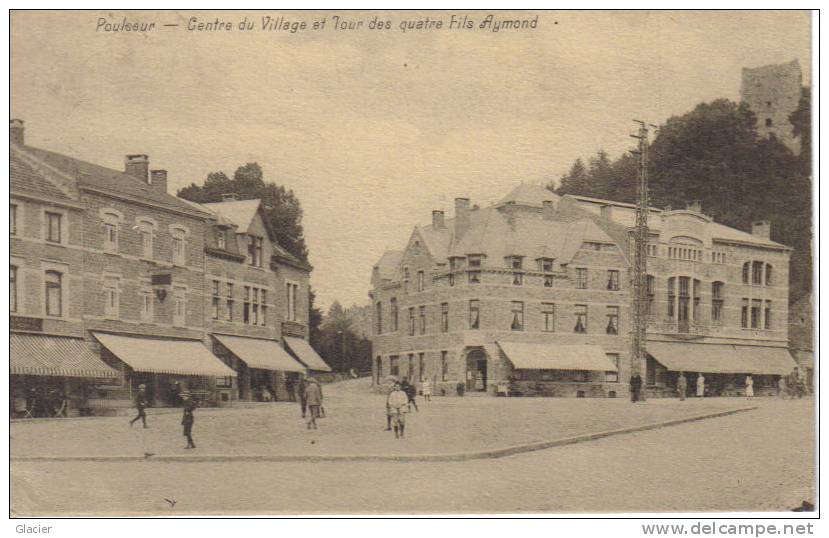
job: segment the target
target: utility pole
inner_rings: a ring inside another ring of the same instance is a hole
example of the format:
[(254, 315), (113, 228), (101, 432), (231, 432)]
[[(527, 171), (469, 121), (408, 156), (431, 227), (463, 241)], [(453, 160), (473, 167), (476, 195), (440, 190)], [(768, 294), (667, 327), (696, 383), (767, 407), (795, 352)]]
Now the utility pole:
[[(634, 248), (632, 330), (631, 375), (638, 374), (644, 378), (642, 367), (646, 357), (647, 325), (648, 321), (647, 270), (647, 248), (649, 239), (648, 220), (649, 201), (647, 168), (648, 164), (649, 127), (657, 127), (640, 120), (634, 120), (639, 125), (638, 134), (629, 136), (638, 139), (638, 148), (630, 152), (638, 155), (638, 164), (636, 218), (634, 233)], [(645, 399), (644, 379), (640, 397), (641, 401)]]

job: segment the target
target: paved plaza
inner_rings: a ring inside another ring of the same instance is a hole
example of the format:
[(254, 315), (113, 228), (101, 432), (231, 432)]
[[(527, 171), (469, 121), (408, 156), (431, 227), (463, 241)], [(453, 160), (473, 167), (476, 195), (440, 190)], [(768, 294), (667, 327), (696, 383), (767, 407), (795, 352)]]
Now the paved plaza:
[[(805, 500), (814, 501), (814, 416), (812, 399), (792, 401), (763, 398), (750, 402), (757, 410), (506, 457), (455, 462), (156, 462), (12, 462), (12, 508), (16, 515), (76, 514), (295, 513), (419, 513), (787, 510)], [(150, 416), (152, 429), (130, 428), (125, 417), (101, 418), (11, 424), (12, 455), (134, 455), (143, 452), (144, 443), (160, 454), (260, 454), (451, 453), (503, 447), (747, 406), (745, 399), (651, 400), (639, 406), (622, 400), (466, 397), (433, 399), (410, 417), (406, 440), (397, 441), (384, 428), (383, 397), (366, 393), (360, 381), (326, 388), (327, 415), (316, 432), (307, 432), (296, 405), (276, 405), (254, 409), (199, 410), (195, 430), (197, 451), (185, 451), (177, 414)], [(176, 499), (174, 510), (164, 499)]]

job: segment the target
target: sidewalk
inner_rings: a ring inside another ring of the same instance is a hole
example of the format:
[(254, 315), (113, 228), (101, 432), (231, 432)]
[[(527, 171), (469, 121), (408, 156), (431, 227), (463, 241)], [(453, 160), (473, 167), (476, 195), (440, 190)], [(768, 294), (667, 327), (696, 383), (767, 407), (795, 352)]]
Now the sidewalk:
[(386, 460), (403, 461), (420, 460), (443, 461), (502, 456), (630, 431), (634, 431), (736, 412), (764, 403), (762, 398), (748, 403), (745, 399), (651, 400), (639, 405), (620, 399), (491, 398), (435, 398), (430, 402), (419, 402), (420, 410), (407, 416), (406, 439), (397, 440), (385, 428), (384, 397), (334, 385), (327, 387), (325, 405), (327, 417), (318, 420), (319, 430), (307, 430), (297, 404), (281, 403), (257, 409), (197, 409), (193, 435), (198, 449), (185, 451), (179, 413), (151, 415), (148, 421), (151, 427), (129, 426), (127, 416), (74, 420), (16, 422), (11, 425), (11, 457), (16, 461), (39, 459), (92, 459), (101, 461), (143, 459), (145, 453), (152, 453), (154, 460), (187, 461), (219, 461), (248, 459), (261, 461)]

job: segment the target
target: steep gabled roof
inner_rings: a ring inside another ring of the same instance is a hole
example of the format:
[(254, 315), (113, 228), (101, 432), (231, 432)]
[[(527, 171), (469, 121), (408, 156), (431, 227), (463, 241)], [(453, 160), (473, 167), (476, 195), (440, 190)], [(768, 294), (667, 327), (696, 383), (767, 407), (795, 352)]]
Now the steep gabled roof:
[(398, 268), (403, 257), (403, 251), (386, 251), (381, 257), (375, 265), (378, 275), (382, 279), (386, 279), (393, 280), (396, 276)]
[(247, 233), (261, 205), (261, 199), (251, 199), (247, 200), (236, 200), (201, 204), (215, 214), (220, 215), (227, 221), (237, 226), (238, 233)]
[(57, 153), (29, 146), (15, 146), (29, 157), (33, 158), (62, 175), (70, 182), (79, 188), (88, 187), (103, 191), (114, 196), (126, 197), (146, 202), (150, 202), (159, 207), (182, 211), (201, 217), (208, 216), (203, 212), (198, 210), (178, 198), (160, 190), (128, 174)]
[(12, 150), (10, 154), (10, 188), (12, 193), (19, 194), (27, 194), (60, 202), (76, 202), (79, 198), (76, 190), (67, 188), (63, 185), (51, 181), (47, 175), (39, 171), (18, 151)]

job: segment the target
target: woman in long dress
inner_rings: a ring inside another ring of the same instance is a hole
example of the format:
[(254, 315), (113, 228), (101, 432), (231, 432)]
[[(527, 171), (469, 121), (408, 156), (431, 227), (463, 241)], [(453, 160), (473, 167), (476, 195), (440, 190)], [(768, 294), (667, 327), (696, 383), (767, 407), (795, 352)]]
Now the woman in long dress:
[(696, 397), (705, 397), (705, 379), (702, 373), (699, 373), (696, 382)]
[(745, 388), (745, 393), (747, 398), (753, 398), (754, 394), (753, 383), (753, 379), (751, 375), (747, 375), (745, 382), (746, 390)]

